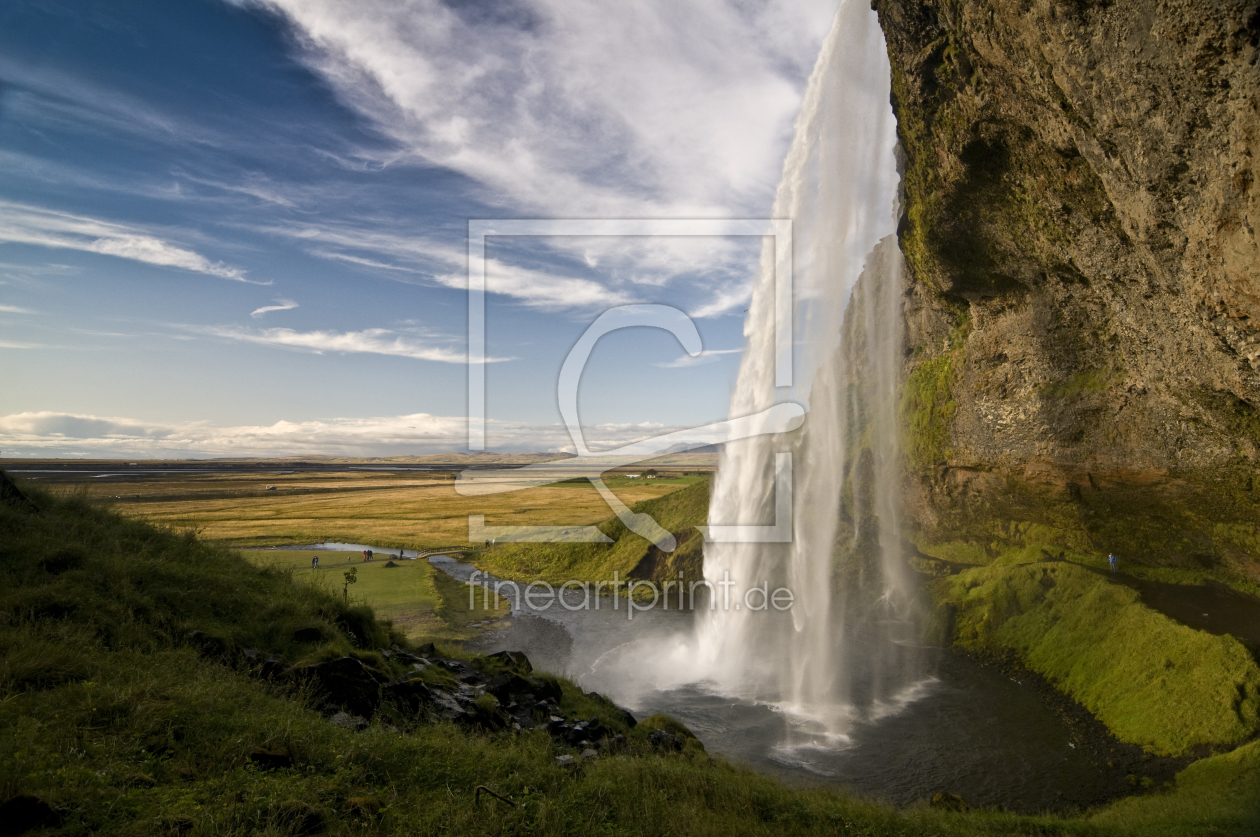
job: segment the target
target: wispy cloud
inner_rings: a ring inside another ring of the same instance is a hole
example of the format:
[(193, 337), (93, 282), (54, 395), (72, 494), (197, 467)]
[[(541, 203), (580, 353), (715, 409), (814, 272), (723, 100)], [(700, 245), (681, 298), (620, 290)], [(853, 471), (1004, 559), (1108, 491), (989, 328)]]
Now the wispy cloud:
[[(386, 329), (377, 328), (349, 332), (319, 331), (301, 332), (286, 328), (273, 328), (254, 331), (232, 326), (184, 326), (188, 331), (235, 341), (288, 348), (317, 353), (329, 352), (374, 354), (405, 357), (420, 360), (461, 364), (466, 362), (466, 353), (441, 346), (422, 343), (415, 339)], [(513, 358), (490, 358), (485, 362), (503, 362)]]
[(716, 1), (680, 4), (669, 0), (614, 4), (577, 4), (563, 0), (528, 0), (486, 8), (423, 0), (403, 4), (382, 0), (346, 4), (335, 0), (236, 0), (280, 12), (290, 21), (305, 47), (305, 56), (351, 106), (368, 116), (415, 157), (469, 175), (511, 204), (565, 217), (649, 217), (726, 214), (768, 204), (806, 77), (835, 9), (835, 1), (738, 3)]
[[(266, 227), (264, 231), (313, 244), (308, 252), (319, 257), (339, 260), (368, 267), (420, 276), (447, 287), (462, 289), (467, 287), (467, 250), (416, 236), (338, 226), (292, 225)], [(505, 295), (531, 307), (552, 310), (560, 310), (624, 304), (633, 300), (633, 296), (592, 279), (562, 275), (552, 272), (525, 268), (497, 259), (486, 259), (486, 288), (489, 293)], [(376, 254), (374, 259), (345, 252), (345, 250)]]
[(161, 238), (149, 231), (87, 217), (10, 202), (0, 201), (0, 242), (11, 242), (105, 254), (158, 266), (171, 267), (248, 283), (266, 285), (271, 282), (257, 282), (246, 278), (244, 271), (209, 259), (191, 250)]
[(251, 312), (250, 316), (256, 318), (260, 317), (268, 312), (290, 310), (299, 307), (298, 303), (291, 300), (283, 299), (277, 299), (274, 305), (260, 307)]
[(684, 355), (674, 360), (655, 364), (658, 368), (684, 368), (707, 364), (718, 360), (722, 355), (740, 354), (743, 349), (726, 349), (722, 350), (706, 350), (695, 356)]
[[(375, 123), (398, 149), (380, 165), (421, 162), (459, 172), (481, 186), (476, 199), (506, 208), (515, 217), (588, 218), (687, 218), (758, 217), (768, 210), (809, 71), (834, 14), (837, 0), (714, 0), (587, 4), (556, 0), (521, 0), (489, 6), (426, 0), (399, 3), (388, 0), (230, 0), (275, 11), (292, 25), (305, 61), (332, 85), (344, 102)], [(692, 306), (699, 316), (722, 316), (743, 305), (757, 257), (732, 239), (592, 238), (556, 238), (547, 245), (599, 268), (599, 280), (618, 298), (634, 297), (630, 285), (660, 286), (679, 279), (708, 301)], [(320, 248), (319, 256), (373, 262), (387, 270), (427, 269), (400, 259), (380, 241)], [(555, 304), (546, 292), (528, 304)]]
[(0, 349), (25, 349), (42, 348), (42, 344), (37, 344), (0, 340)]
[(4, 305), (0, 305), (0, 313), (25, 314), (35, 313), (28, 309), (15, 306)]

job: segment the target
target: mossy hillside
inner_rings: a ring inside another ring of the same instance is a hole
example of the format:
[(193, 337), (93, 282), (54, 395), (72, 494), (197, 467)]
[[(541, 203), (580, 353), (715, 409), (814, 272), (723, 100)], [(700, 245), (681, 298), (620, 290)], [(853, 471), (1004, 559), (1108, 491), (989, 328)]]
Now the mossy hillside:
[(1229, 636), (1215, 636), (1188, 628), (1142, 605), (1135, 590), (1109, 581), (1091, 570), (1061, 561), (1021, 562), (1021, 556), (1013, 555), (936, 582), (939, 599), (954, 607), (954, 640), (960, 647), (979, 652), (1010, 651), (1096, 715), (1121, 740), (1140, 745), (1161, 756), (1182, 755), (1203, 747), (1232, 748), (1260, 734), (1260, 668), (1242, 644)]
[[(918, 807), (902, 813), (822, 789), (801, 791), (696, 752), (665, 756), (634, 743), (627, 751), (565, 769), (556, 764), (557, 746), (546, 734), (478, 733), (447, 724), (414, 724), (387, 713), (358, 733), (331, 724), (311, 708), (303, 692), (268, 683), (181, 645), (179, 630), (208, 625), (220, 608), (232, 608), (218, 631), (294, 659), (347, 651), (388, 669), (371, 644), (388, 630), (365, 631), (366, 646), (342, 632), (313, 650), (288, 647), (289, 638), (267, 625), (277, 614), (307, 625), (343, 611), (341, 603), (316, 589), (252, 566), (233, 554), (71, 501), (37, 496), (42, 512), (33, 516), (0, 502), (0, 570), (5, 598), (0, 638), (4, 667), (0, 690), (0, 801), (28, 793), (50, 803), (62, 820), (59, 835), (432, 834), (622, 835), (838, 834), (883, 837), (942, 835), (1030, 835), (1249, 834), (1257, 827), (1255, 761), (1228, 754), (1197, 764), (1173, 793), (1127, 800), (1117, 817), (1104, 812), (1082, 820), (1016, 816), (992, 811), (953, 813)], [(607, 703), (561, 680), (564, 714), (618, 722)], [(293, 766), (264, 769), (250, 754), (281, 747)], [(480, 784), (514, 801), (514, 808), (473, 793)], [(102, 588), (113, 597), (115, 607), (99, 609)], [(153, 589), (188, 591), (159, 600)], [(38, 648), (16, 663), (15, 649)], [(79, 559), (40, 561), (78, 551)]]
[(1218, 468), (1212, 473), (1062, 471), (1035, 482), (1028, 472), (1014, 473), (999, 470), (971, 472), (975, 481), (934, 495), (935, 513), (932, 523), (908, 535), (923, 554), (959, 563), (983, 564), (1007, 553), (1043, 549), (1046, 555), (1075, 554), (1075, 561), (1103, 568), (1107, 553), (1117, 553), (1129, 573), (1145, 579), (1175, 583), (1201, 583), (1211, 578), (1251, 593), (1260, 593), (1260, 570), (1252, 557), (1260, 552), (1260, 483), (1248, 468)]
[[(616, 516), (611, 516), (597, 527), (614, 542), (609, 544), (541, 543), (512, 543), (496, 545), (480, 552), (474, 561), (479, 567), (499, 577), (525, 582), (542, 581), (557, 584), (570, 580), (611, 582), (615, 575), (624, 581), (650, 555), (654, 546), (645, 539), (629, 531)], [(650, 515), (665, 529), (675, 535), (680, 555), (657, 562), (662, 565), (658, 578), (677, 578), (675, 569), (683, 569), (689, 578), (698, 578), (702, 540), (696, 528), (707, 520), (711, 481), (704, 479), (661, 497), (630, 506), (632, 512)]]

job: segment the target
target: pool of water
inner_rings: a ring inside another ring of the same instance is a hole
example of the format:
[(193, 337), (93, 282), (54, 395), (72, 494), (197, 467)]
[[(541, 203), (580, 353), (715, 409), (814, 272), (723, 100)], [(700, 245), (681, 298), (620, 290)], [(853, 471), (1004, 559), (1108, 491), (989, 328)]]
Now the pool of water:
[[(916, 649), (925, 658), (924, 675), (889, 703), (855, 721), (846, 736), (822, 736), (777, 706), (722, 695), (702, 683), (688, 683), (676, 666), (661, 665), (662, 658), (685, 658), (694, 618), (692, 612), (658, 608), (629, 614), (624, 600), (616, 604), (606, 598), (583, 609), (580, 598), (534, 610), (523, 599), (504, 629), (491, 631), (469, 644), (471, 651), (519, 650), (526, 653), (536, 668), (562, 674), (632, 710), (638, 718), (664, 711), (682, 721), (700, 737), (709, 751), (799, 784), (842, 786), (862, 796), (906, 806), (929, 798), (940, 790), (960, 795), (972, 805), (999, 806), (1019, 812), (1067, 811), (1099, 804), (1117, 795), (1116, 777), (1090, 760), (1069, 729), (1030, 686), (950, 652), (937, 649)], [(465, 582), (476, 568), (441, 555), (430, 559), (436, 567)]]

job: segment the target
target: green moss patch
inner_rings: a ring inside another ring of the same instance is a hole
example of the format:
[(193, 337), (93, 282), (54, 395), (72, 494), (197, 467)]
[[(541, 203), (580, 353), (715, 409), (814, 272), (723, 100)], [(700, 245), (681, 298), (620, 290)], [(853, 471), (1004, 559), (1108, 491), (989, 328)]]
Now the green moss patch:
[(1137, 592), (1111, 582), (1087, 569), (1060, 561), (1024, 563), (1012, 556), (937, 582), (944, 599), (955, 605), (955, 642), (973, 651), (1011, 650), (1103, 721), (1119, 739), (1140, 745), (1159, 755), (1182, 755), (1203, 747), (1235, 747), (1260, 733), (1260, 669), (1242, 644), (1231, 637), (1210, 635), (1181, 625), (1141, 604)]

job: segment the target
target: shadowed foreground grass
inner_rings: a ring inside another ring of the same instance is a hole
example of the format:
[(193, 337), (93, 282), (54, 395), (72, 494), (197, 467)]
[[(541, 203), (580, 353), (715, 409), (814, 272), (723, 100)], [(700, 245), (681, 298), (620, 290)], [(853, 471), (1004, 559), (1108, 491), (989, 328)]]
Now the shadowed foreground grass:
[[(901, 812), (824, 789), (797, 790), (691, 749), (664, 756), (633, 735), (630, 751), (566, 768), (557, 765), (558, 745), (544, 733), (477, 732), (383, 712), (361, 733), (331, 725), (301, 689), (252, 677), (239, 668), (203, 657), (186, 644), (189, 630), (216, 638), (225, 661), (234, 649), (256, 647), (294, 663), (348, 653), (386, 674), (391, 664), (376, 650), (401, 639), (363, 607), (350, 606), (314, 586), (296, 583), (285, 571), (255, 567), (237, 554), (109, 513), (82, 500), (36, 496), (38, 515), (0, 501), (0, 753), (0, 804), (24, 793), (47, 802), (60, 820), (48, 833), (130, 835), (351, 835), (774, 835), (1170, 835), (1255, 833), (1260, 786), (1257, 744), (1195, 764), (1183, 774), (1174, 793), (1126, 800), (1087, 819), (1030, 818), (989, 811), (954, 813), (924, 807)], [(254, 750), (281, 746), (292, 755), (293, 765), (264, 771), (249, 760)], [(602, 705), (563, 682), (562, 710), (585, 717)], [(318, 626), (327, 638), (318, 644), (295, 642), (294, 629)], [(485, 785), (516, 804), (473, 798), (476, 786)]]

